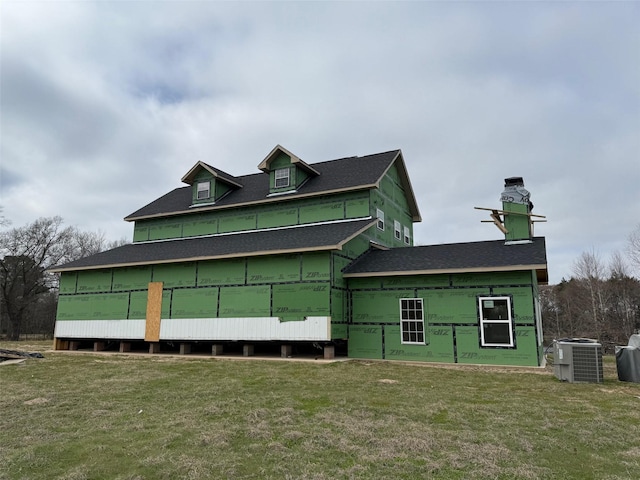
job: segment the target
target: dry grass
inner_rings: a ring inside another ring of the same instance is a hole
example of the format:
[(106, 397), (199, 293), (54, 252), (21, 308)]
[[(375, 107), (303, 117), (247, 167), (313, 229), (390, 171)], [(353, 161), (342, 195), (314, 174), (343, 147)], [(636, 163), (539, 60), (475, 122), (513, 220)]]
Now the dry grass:
[[(0, 433), (0, 479), (206, 479), (210, 478), (321, 479), (443, 478), (447, 479), (636, 478), (640, 467), (640, 422), (640, 385), (617, 382), (614, 363), (608, 360), (605, 384), (568, 384), (557, 381), (549, 369), (530, 369), (416, 365), (382, 362), (344, 362), (332, 364), (228, 360), (158, 356), (73, 354), (49, 352), (42, 358), (0, 367)], [(0, 344), (0, 348), (40, 351), (49, 347), (49, 343)]]

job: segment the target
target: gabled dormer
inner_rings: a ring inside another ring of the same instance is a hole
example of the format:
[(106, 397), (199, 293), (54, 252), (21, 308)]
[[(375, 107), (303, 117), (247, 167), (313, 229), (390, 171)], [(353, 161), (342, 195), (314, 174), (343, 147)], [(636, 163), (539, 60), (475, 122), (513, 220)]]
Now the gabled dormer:
[(211, 205), (231, 191), (237, 189), (242, 188), (242, 184), (234, 177), (199, 160), (182, 179), (182, 182), (186, 183), (192, 186), (192, 207), (203, 205)]
[(269, 195), (283, 194), (297, 191), (298, 188), (310, 178), (319, 175), (319, 172), (296, 156), (278, 144), (257, 167), (269, 175)]

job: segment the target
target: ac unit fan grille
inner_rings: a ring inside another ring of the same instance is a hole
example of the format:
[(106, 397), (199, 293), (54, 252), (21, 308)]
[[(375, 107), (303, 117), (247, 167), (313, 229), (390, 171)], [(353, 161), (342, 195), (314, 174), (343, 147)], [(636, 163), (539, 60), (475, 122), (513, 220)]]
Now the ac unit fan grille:
[(603, 379), (602, 352), (600, 347), (573, 345), (573, 374), (575, 382), (594, 382), (601, 383)]

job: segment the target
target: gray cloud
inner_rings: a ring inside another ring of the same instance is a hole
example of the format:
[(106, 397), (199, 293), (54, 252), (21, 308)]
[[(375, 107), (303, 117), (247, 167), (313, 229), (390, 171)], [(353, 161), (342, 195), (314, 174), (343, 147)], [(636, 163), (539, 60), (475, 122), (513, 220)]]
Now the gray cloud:
[(13, 2), (3, 4), (0, 18), (2, 199), (3, 213), (17, 226), (56, 213), (83, 229), (104, 230), (112, 239), (131, 235), (131, 227), (120, 218), (179, 185), (179, 179), (199, 159), (235, 175), (251, 173), (277, 142), (309, 162), (402, 148), (424, 219), (416, 228), (416, 241), (423, 244), (500, 238), (498, 230), (480, 222), (484, 217), (474, 206), (497, 207), (504, 177), (523, 176), (539, 214), (546, 214), (550, 222), (537, 225), (537, 233), (548, 237), (551, 281), (570, 275), (571, 262), (583, 251), (595, 247), (605, 256), (624, 245), (624, 238), (640, 220), (638, 153), (640, 149), (640, 40), (637, 3), (394, 3), (56, 2)]

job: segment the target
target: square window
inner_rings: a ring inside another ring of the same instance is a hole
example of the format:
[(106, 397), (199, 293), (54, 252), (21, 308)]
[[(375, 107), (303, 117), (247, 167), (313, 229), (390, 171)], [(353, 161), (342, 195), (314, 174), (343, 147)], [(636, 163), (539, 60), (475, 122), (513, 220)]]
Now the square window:
[(284, 188), (290, 186), (290, 170), (287, 168), (284, 168), (275, 170), (275, 188)]
[(210, 182), (206, 181), (208, 182), (198, 182), (197, 187), (197, 199), (200, 200), (206, 199), (210, 198)]

